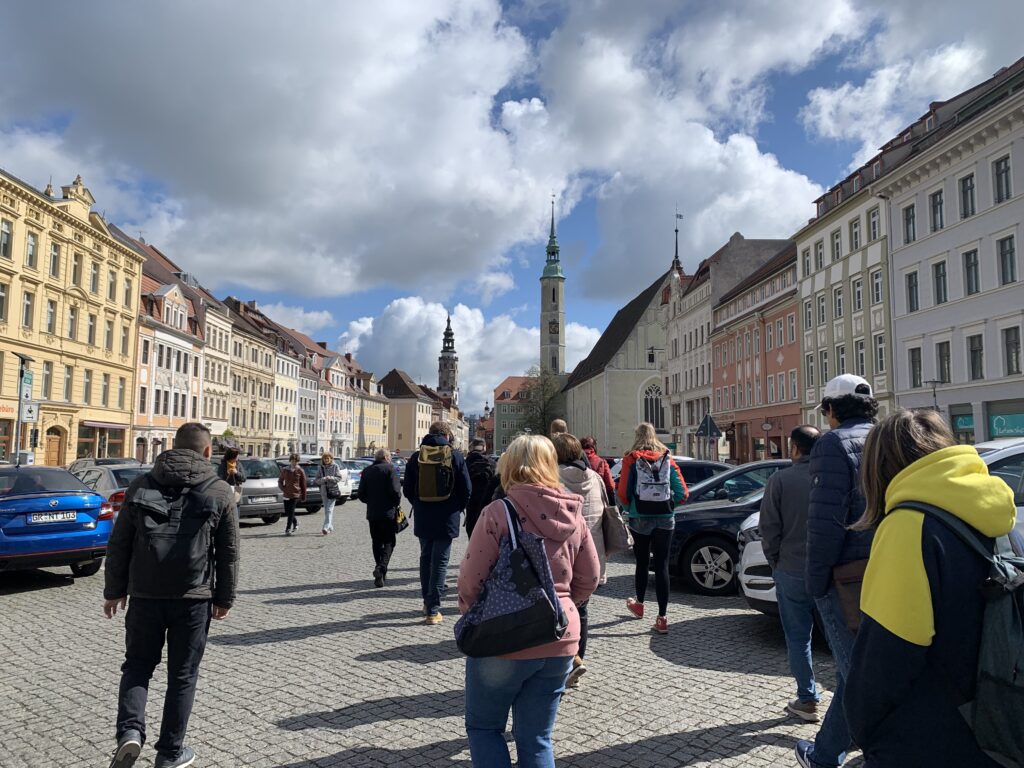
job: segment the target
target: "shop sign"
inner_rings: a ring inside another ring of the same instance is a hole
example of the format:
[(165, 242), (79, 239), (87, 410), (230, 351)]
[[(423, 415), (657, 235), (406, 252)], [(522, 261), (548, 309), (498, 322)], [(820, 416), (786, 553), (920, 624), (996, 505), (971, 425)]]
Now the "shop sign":
[(954, 431), (959, 432), (974, 431), (974, 418), (972, 413), (967, 415), (960, 415), (954, 416)]
[(989, 433), (991, 438), (1011, 437), (1024, 437), (1024, 414), (1010, 414), (1008, 415), (998, 415), (989, 417), (990, 426)]

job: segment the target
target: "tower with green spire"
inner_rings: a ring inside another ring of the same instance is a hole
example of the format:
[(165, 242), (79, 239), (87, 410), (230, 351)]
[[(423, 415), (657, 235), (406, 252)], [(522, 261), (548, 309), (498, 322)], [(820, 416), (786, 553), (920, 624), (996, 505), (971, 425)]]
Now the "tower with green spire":
[(565, 348), (564, 277), (559, 256), (559, 248), (556, 236), (554, 218), (554, 199), (551, 201), (551, 218), (549, 239), (546, 251), (547, 259), (541, 278), (540, 351), (540, 365), (542, 370), (547, 370), (559, 375), (565, 374)]
[(458, 358), (456, 353), (454, 337), (449, 314), (443, 337), (442, 351), (439, 357), (438, 384), (438, 394), (451, 399), (453, 405), (458, 406)]

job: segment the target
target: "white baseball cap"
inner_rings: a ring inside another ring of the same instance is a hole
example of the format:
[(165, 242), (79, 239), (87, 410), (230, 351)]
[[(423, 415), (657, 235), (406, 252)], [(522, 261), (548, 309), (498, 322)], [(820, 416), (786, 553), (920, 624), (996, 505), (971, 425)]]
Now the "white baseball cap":
[[(861, 377), (856, 375), (847, 373), (835, 377), (826, 384), (823, 394), (823, 399), (831, 399), (840, 397), (846, 395), (862, 395), (870, 397), (874, 394), (868, 381)], [(858, 392), (859, 387), (866, 388), (866, 392), (862, 390)]]

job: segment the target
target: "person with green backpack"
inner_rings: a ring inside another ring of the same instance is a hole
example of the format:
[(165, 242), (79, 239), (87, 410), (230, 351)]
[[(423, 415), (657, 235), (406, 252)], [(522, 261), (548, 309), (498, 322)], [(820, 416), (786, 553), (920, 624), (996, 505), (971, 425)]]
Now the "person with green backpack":
[(869, 432), (862, 457), (865, 512), (854, 528), (876, 530), (861, 592), (862, 621), (854, 644), (843, 704), (853, 740), (863, 751), (867, 768), (915, 766), (970, 768), (1024, 765), (1024, 559), (1011, 552), (1007, 536), (1015, 524), (1013, 493), (999, 477), (993, 477), (973, 447), (958, 445), (940, 412), (898, 410)]

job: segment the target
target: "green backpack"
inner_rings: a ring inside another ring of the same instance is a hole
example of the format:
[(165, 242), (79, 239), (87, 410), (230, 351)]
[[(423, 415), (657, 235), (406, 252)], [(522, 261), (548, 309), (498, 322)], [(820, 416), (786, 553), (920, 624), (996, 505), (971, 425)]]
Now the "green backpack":
[(998, 765), (1014, 768), (1024, 766), (1024, 643), (1024, 557), (1015, 554), (1007, 536), (996, 538), (993, 550), (989, 551), (970, 527), (948, 511), (923, 502), (900, 502), (899, 507), (920, 511), (942, 523), (953, 532), (973, 551), (992, 566), (983, 588), (985, 606), (977, 671), (977, 687), (975, 699), (960, 708), (981, 747)]
[(451, 445), (433, 446), (421, 445), (418, 455), (418, 466), (417, 491), (418, 499), (423, 502), (439, 502), (448, 500), (451, 496), (454, 488), (454, 475)]

